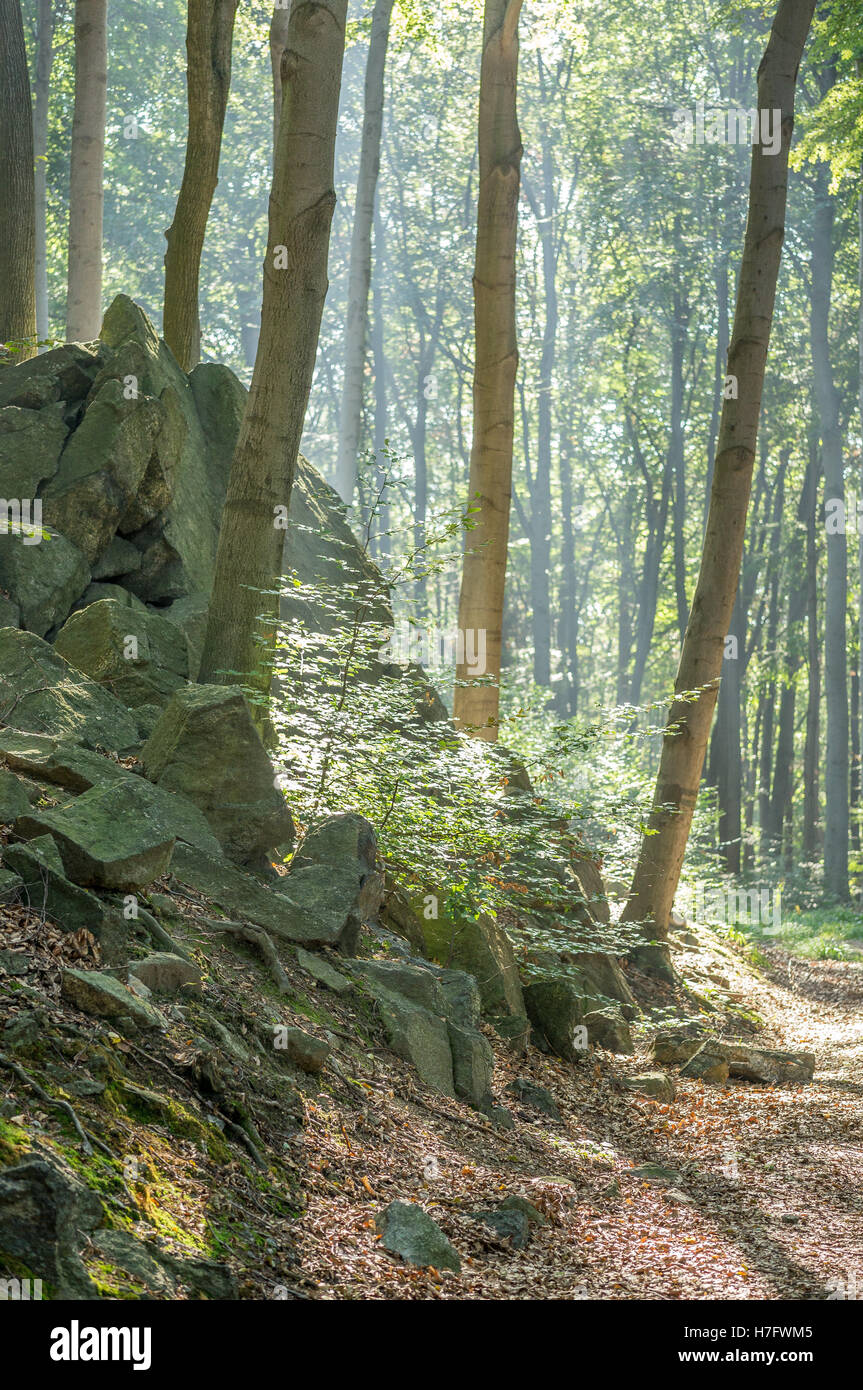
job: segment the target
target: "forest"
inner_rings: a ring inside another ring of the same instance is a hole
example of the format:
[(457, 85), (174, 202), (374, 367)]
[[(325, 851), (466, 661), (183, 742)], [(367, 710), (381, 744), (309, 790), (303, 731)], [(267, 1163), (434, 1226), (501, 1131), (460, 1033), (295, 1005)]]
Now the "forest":
[[(837, 1335), (790, 1309), (770, 1347), (752, 1342), (743, 1301), (848, 1302), (863, 1292), (863, 747), (863, 13), (858, 0), (437, 0), (0, 0), (0, 1301), (46, 1305), (43, 1363), (110, 1360), (157, 1371), (161, 1317), (187, 1302), (566, 1301), (663, 1305), (668, 1363), (703, 1358), (694, 1342), (736, 1337), (717, 1359), (824, 1363)], [(89, 1303), (68, 1328), (55, 1303)]]

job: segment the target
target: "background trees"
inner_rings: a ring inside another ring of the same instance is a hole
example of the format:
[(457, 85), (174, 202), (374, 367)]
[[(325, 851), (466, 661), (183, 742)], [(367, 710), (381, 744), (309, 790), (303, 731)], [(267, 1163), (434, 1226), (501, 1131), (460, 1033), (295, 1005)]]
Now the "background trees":
[[(675, 111), (750, 106), (770, 21), (757, 6), (705, 12), (700, 5), (592, 0), (584, 5), (527, 6), (520, 19), (519, 120), (523, 144), (516, 258), (515, 334), (520, 358), (515, 387), (512, 496), (502, 639), (501, 711), (506, 741), (527, 746), (565, 718), (577, 732), (604, 727), (611, 706), (626, 706), (627, 761), (647, 777), (656, 772), (662, 711), (678, 665), (684, 616), (693, 597), (716, 456), (731, 313), (743, 244), (750, 151), (747, 143), (680, 143)], [(860, 562), (855, 504), (863, 486), (860, 352), (861, 24), (852, 0), (821, 15), (801, 72), (784, 256), (777, 295), (739, 593), (729, 626), (719, 704), (699, 799), (718, 868), (753, 878), (795, 876), (804, 892), (821, 892), (824, 858), (842, 849), (834, 829), (848, 813), (848, 891), (859, 892), (859, 702)], [(394, 4), (390, 18), (359, 425), (357, 502), (366, 515), (385, 472), (392, 482), (371, 524), (373, 552), (403, 566), (454, 511), (465, 512), (472, 438), (473, 306), (469, 290), (475, 253), (478, 186), (476, 107), (483, 38), (479, 10), (445, 0), (441, 6)], [(109, 65), (105, 155), (104, 300), (124, 289), (159, 320), (163, 293), (162, 254), (183, 179), (186, 103), (183, 0), (116, 1), (108, 11)], [(201, 357), (227, 361), (249, 382), (256, 352), (273, 149), (270, 25), (287, 11), (256, 3), (238, 9), (219, 170), (200, 267)], [(329, 278), (301, 447), (334, 482), (345, 379), (345, 332), (374, 5), (353, 3), (349, 12), (334, 168)], [(67, 0), (55, 0), (46, 175), (48, 333), (61, 334), (66, 314), (65, 264), (74, 86), (73, 14)], [(416, 570), (398, 598), (399, 612), (447, 634), (459, 627), (460, 554), (454, 545), (448, 562)], [(827, 531), (827, 456), (833, 490), (840, 470), (847, 515), (844, 535)], [(25, 0), (24, 17), (34, 95), (43, 1)], [(833, 757), (844, 694), (848, 723), (848, 776)], [(814, 320), (819, 352), (829, 363), (833, 403), (818, 398)], [(579, 793), (587, 815), (602, 761), (599, 754)], [(828, 203), (831, 275), (820, 252)], [(451, 700), (453, 670), (435, 676)]]

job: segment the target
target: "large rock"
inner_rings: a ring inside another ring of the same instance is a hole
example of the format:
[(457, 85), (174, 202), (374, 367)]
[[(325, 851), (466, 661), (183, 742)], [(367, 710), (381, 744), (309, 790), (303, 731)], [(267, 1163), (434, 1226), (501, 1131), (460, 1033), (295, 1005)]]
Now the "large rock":
[(544, 1041), (552, 1052), (565, 1060), (574, 1061), (584, 1056), (587, 1039), (587, 1031), (584, 1021), (583, 997), (570, 981), (563, 979), (539, 979), (525, 986), (524, 998), (528, 1016), (540, 1042)]
[(0, 1170), (0, 1269), (5, 1255), (20, 1263), (36, 1278), (51, 1286), (54, 1298), (70, 1300), (98, 1298), (97, 1290), (87, 1274), (79, 1255), (89, 1235), (103, 1220), (102, 1204), (97, 1195), (61, 1168), (56, 1162), (41, 1154), (30, 1153), (17, 1165)]
[(67, 876), (76, 884), (124, 892), (138, 892), (163, 875), (169, 867), (176, 836), (153, 811), (153, 802), (133, 778), (127, 782), (93, 788), (62, 808), (28, 813), (16, 822), (16, 831), (26, 839), (49, 833), (57, 843)]
[(92, 1016), (116, 1020), (130, 1031), (141, 1029), (149, 1030), (162, 1027), (165, 1023), (160, 1014), (119, 981), (108, 975), (95, 971), (84, 971), (70, 968), (63, 970), (61, 978), (61, 993), (63, 997), (82, 1011)]
[(447, 1023), (427, 1009), (403, 997), (381, 989), (376, 994), (377, 1005), (389, 1045), (395, 1053), (413, 1064), (422, 1079), (433, 1089), (449, 1097), (455, 1097), (452, 1054)]
[(578, 954), (571, 958), (570, 969), (584, 995), (597, 999), (602, 1003), (608, 1000), (616, 1001), (621, 1004), (624, 1016), (631, 1019), (638, 1013), (637, 1001), (626, 979), (620, 964), (613, 956), (599, 952)]
[(22, 885), (19, 894), (22, 901), (38, 914), (44, 914), (65, 931), (70, 932), (86, 929), (98, 938), (105, 920), (105, 910), (98, 897), (68, 880), (54, 841), (49, 835), (38, 836), (26, 844), (8, 844), (3, 851), (3, 863), (19, 877)]
[(30, 802), (23, 785), (15, 775), (6, 768), (0, 768), (0, 824), (10, 824), (30, 809)]
[(416, 1204), (393, 1201), (377, 1218), (376, 1224), (382, 1235), (381, 1246), (388, 1251), (398, 1255), (408, 1263), (417, 1266), (451, 1270), (459, 1274), (461, 1267), (460, 1258), (455, 1248), (428, 1214)]
[[(192, 387), (165, 343), (161, 341), (143, 311), (125, 295), (116, 297), (104, 317), (100, 338), (115, 353), (105, 372), (120, 379), (129, 374), (136, 375), (140, 392), (158, 399), (167, 418), (172, 439), (179, 444), (179, 456), (173, 464), (169, 481), (158, 474), (169, 460), (170, 450), (162, 452), (146, 484), (152, 500), (164, 480), (171, 491), (170, 501), (145, 527), (128, 535), (141, 552), (141, 566), (124, 578), (125, 585), (147, 602), (161, 602), (197, 592), (209, 593), (212, 588), (218, 532), (232, 447), (224, 440), (214, 449), (201, 423)], [(224, 391), (224, 367), (219, 371), (219, 387)]]
[(448, 1021), (447, 1027), (451, 1053), (454, 1088), (457, 1095), (475, 1108), (488, 1108), (491, 1104), (491, 1090), (494, 1067), (494, 1055), (491, 1047), (484, 1036), (473, 1029)]
[(37, 412), (57, 402), (73, 403), (83, 400), (90, 390), (94, 379), (106, 360), (107, 354), (101, 344), (67, 344), (13, 366), (4, 368), (0, 377), (0, 407), (16, 406)]
[(725, 1080), (729, 1075), (747, 1080), (775, 1085), (811, 1082), (814, 1074), (815, 1056), (808, 1052), (793, 1053), (755, 1047), (746, 1043), (706, 1037), (696, 1025), (658, 1033), (653, 1041), (652, 1056), (655, 1061), (665, 1064), (677, 1064), (683, 1067), (682, 1075), (711, 1080)]
[(135, 612), (111, 599), (104, 599), (74, 613), (60, 630), (54, 644), (56, 651), (73, 666), (105, 687), (127, 707), (164, 703), (174, 691), (185, 684), (188, 673), (188, 657), (185, 640), (179, 629), (156, 613), (145, 611)]
[(274, 785), (274, 771), (253, 723), (243, 693), (235, 687), (205, 685), (185, 687), (174, 694), (140, 754), (147, 778), (166, 789), (180, 792), (202, 810), (227, 856), (238, 863), (258, 865), (270, 851), (293, 840), (293, 822), (282, 795)]
[(28, 410), (13, 406), (0, 409), (0, 497), (35, 500), (39, 485), (56, 474), (62, 448), (69, 432), (63, 418), (63, 406), (57, 405), (38, 411)]
[(77, 671), (36, 635), (4, 627), (0, 632), (0, 724), (15, 730), (51, 735), (90, 747), (121, 751), (130, 747), (137, 741), (137, 728), (131, 716), (120, 703), (89, 678)]
[(11, 594), (19, 610), (21, 623), (29, 631), (41, 637), (65, 620), (73, 606), (90, 583), (90, 571), (84, 555), (66, 536), (46, 525), (38, 544), (29, 544), (13, 533), (0, 534), (0, 586)]
[(289, 873), (280, 885), (280, 891), (303, 913), (325, 925), (327, 938), (350, 954), (355, 948), (361, 925), (376, 921), (382, 895), (383, 881), (377, 865), (377, 839), (372, 825), (359, 814), (345, 814), (331, 817), (310, 829), (291, 862)]
[(130, 503), (136, 496), (154, 449), (154, 443), (166, 417), (161, 402), (142, 395), (128, 400), (120, 381), (106, 381), (89, 407), (62, 454), (58, 472), (43, 492), (44, 519), (75, 543), (91, 566), (107, 547)]
[(476, 978), (482, 1002), (483, 1011), (490, 1020), (511, 1017), (523, 1020), (526, 1015), (524, 998), (512, 946), (503, 928), (491, 917), (484, 914), (477, 919), (453, 921), (445, 915), (422, 920), (427, 952), (434, 959), (444, 964), (455, 966)]
[[(105, 786), (128, 778), (131, 774), (117, 762), (108, 757), (66, 741), (39, 734), (0, 730), (0, 755), (9, 767), (37, 780), (54, 784), (73, 793), (85, 792), (94, 786)], [(29, 807), (29, 803), (17, 813), (22, 815)]]

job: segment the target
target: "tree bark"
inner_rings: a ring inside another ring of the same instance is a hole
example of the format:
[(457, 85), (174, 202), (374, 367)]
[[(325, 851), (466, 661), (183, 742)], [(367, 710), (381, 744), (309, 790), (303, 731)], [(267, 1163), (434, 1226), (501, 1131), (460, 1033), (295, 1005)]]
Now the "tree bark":
[[(847, 536), (826, 527), (827, 568), (824, 663), (827, 724), (825, 780), (824, 886), (827, 893), (841, 900), (848, 901), (849, 783), (849, 731), (846, 614), (847, 598)], [(815, 205), (812, 248), (812, 300), (811, 333), (814, 386), (825, 483), (825, 502), (838, 498), (844, 503), (843, 457), (838, 394), (833, 377), (829, 339), (829, 324), (834, 256), (833, 237), (834, 201), (829, 192), (829, 169), (820, 163), (816, 171)], [(847, 531), (856, 535), (856, 517)], [(833, 84), (822, 82), (822, 94)]]
[(678, 883), (700, 782), (728, 632), (738, 584), (758, 428), (761, 399), (785, 223), (788, 153), (792, 133), (796, 77), (814, 9), (814, 0), (780, 0), (758, 76), (758, 110), (782, 109), (782, 148), (772, 157), (758, 144), (753, 146), (747, 224), (729, 358), (729, 373), (738, 379), (738, 398), (723, 401), (710, 505), (699, 575), (683, 646), (663, 743), (654, 801), (622, 920), (640, 923), (646, 944), (634, 952), (638, 967), (673, 979), (667, 939), (668, 918)]
[(270, 198), (268, 248), (265, 263), (260, 337), (250, 389), (231, 470), (222, 521), (202, 665), (201, 680), (250, 684), (263, 701), (268, 699), (278, 612), (278, 583), (281, 572), (284, 528), (314, 368), (323, 307), (328, 287), (327, 266), (331, 223), (335, 204), (334, 155), (345, 39), (347, 0), (295, 0), (281, 75), (285, 94)]
[(52, 0), (38, 0), (38, 20), (34, 91), (33, 116), (35, 210), (35, 269), (36, 333), (39, 340), (47, 339), (50, 331), (47, 262), (47, 156), (50, 83), (53, 58), (53, 20)]
[(273, 11), (269, 33), (269, 38), (273, 91), (273, 153), (277, 147), (282, 105), (282, 60), (288, 41), (288, 33), (292, 0), (276, 0)]
[(512, 477), (514, 392), (518, 361), (515, 315), (515, 260), (522, 143), (517, 119), (518, 25), (522, 0), (485, 0), (479, 108), (479, 186), (474, 279), (475, 357), (473, 392), (473, 437), (469, 473), (469, 506), (476, 507), (474, 528), (466, 534), (459, 606), (459, 630), (464, 636), (465, 650), (485, 636), (486, 668), (484, 681), (472, 681), (466, 663), (457, 665), (453, 712), (457, 725), (489, 741), (497, 740), (503, 616)]
[(0, 0), (0, 191), (0, 352), (5, 343), (15, 344), (14, 362), (32, 356), (36, 350), (36, 317), (34, 271), (35, 235), (33, 137), (29, 75), (22, 17), (19, 0)]
[(350, 506), (354, 496), (362, 427), (363, 387), (367, 339), (368, 307), (372, 262), (372, 234), (383, 122), (385, 68), (393, 0), (375, 0), (365, 77), (364, 119), (351, 245), (347, 312), (344, 342), (344, 379), (340, 414), (338, 450), (335, 485), (343, 500)]
[(199, 279), (201, 258), (209, 214), (217, 183), (223, 127), (230, 86), (233, 28), (238, 0), (189, 0), (186, 37), (187, 63), (188, 130), (183, 177), (172, 224), (166, 232), (164, 311), (164, 338), (183, 370), (190, 372), (200, 359)]
[(70, 166), (69, 237), (66, 324), (67, 341), (90, 341), (97, 338), (101, 327), (103, 182), (107, 81), (107, 0), (75, 0), (75, 88)]

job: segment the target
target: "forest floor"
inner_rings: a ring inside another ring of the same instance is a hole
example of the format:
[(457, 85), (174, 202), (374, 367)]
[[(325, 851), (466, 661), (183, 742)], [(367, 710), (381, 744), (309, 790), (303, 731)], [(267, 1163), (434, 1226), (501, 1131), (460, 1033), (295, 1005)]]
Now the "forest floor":
[[(496, 1053), (495, 1096), (513, 1112), (514, 1128), (502, 1129), (471, 1108), (431, 1091), (385, 1044), (379, 1022), (362, 997), (335, 998), (286, 959), (292, 993), (280, 997), (254, 954), (197, 930), (204, 905), (185, 900), (185, 945), (206, 952), (207, 997), (164, 1035), (133, 1045), (68, 1007), (59, 990), (59, 966), (72, 963), (75, 941), (19, 908), (0, 909), (0, 943), (27, 956), (26, 987), (3, 990), (13, 1026), (25, 1025), (34, 1006), (41, 1020), (28, 1070), (73, 1102), (82, 1122), (115, 1153), (139, 1156), (139, 1179), (125, 1182), (99, 1152), (86, 1159), (68, 1120), (7, 1071), (0, 1076), (0, 1165), (36, 1147), (57, 1153), (104, 1196), (109, 1224), (174, 1249), (229, 1262), (242, 1299), (710, 1300), (863, 1298), (863, 961), (803, 960), (774, 945), (756, 950), (707, 927), (690, 927), (673, 941), (680, 987), (654, 987), (629, 972), (646, 1014), (633, 1028), (639, 1055), (624, 1058), (599, 1048), (573, 1066), (536, 1051), (518, 1058), (488, 1029)], [(649, 1044), (658, 1029), (693, 1017), (722, 1037), (816, 1054), (814, 1083), (782, 1087), (676, 1079), (676, 1098), (665, 1104), (624, 1089), (621, 1078), (650, 1069)], [(409, 1267), (382, 1249), (374, 1218), (392, 1199), (421, 1202), (461, 1253), (461, 1274)], [(268, 1161), (257, 1169), (227, 1131), (220, 1138), (202, 1075), (219, 1091), (220, 1078), (201, 1066), (201, 1031), (210, 1030), (233, 1060), (223, 1085), (242, 1099)], [(322, 1076), (301, 1078), (255, 1053), (250, 1041), (276, 1016), (330, 1039), (336, 1050)], [(506, 1195), (523, 1195), (546, 1216), (524, 1250), (514, 1250), (471, 1214), (495, 1207)], [(95, 1245), (83, 1257), (104, 1298), (148, 1297), (147, 1280), (109, 1266)], [(562, 1115), (556, 1122), (513, 1099), (506, 1086), (518, 1076), (550, 1090)], [(675, 1171), (665, 1182), (639, 1178), (632, 1170), (649, 1161)], [(183, 1287), (149, 1296), (188, 1297)]]
[[(661, 1103), (625, 1092), (618, 1079), (651, 1065), (601, 1052), (575, 1068), (531, 1050), (529, 1062), (498, 1050), (498, 1090), (517, 1074), (552, 1091), (564, 1118), (560, 1126), (516, 1106), (516, 1131), (495, 1130), (456, 1104), (429, 1097), (403, 1075), (377, 1081), (364, 1112), (334, 1116), (323, 1107), (307, 1119), (307, 1206), (298, 1243), (305, 1288), (311, 1298), (638, 1299), (822, 1299), (863, 1297), (863, 1008), (863, 963), (802, 961), (775, 947), (759, 954), (760, 967), (716, 932), (692, 926), (700, 945), (675, 952), (676, 968), (699, 990), (717, 975), (725, 988), (723, 1004), (680, 990), (656, 991), (652, 1012), (641, 1030), (645, 1045), (657, 1022), (704, 1011), (718, 1034), (785, 1049), (815, 1052), (815, 1083), (776, 1088), (734, 1081), (721, 1085), (677, 1078), (674, 1102)], [(423, 1202), (464, 1256), (459, 1276), (413, 1270), (376, 1248), (374, 1213), (394, 1197)], [(513, 1251), (467, 1214), (513, 1193), (525, 1196), (549, 1218), (524, 1251)], [(631, 1177), (631, 1169), (647, 1161), (676, 1170), (680, 1178), (662, 1184)], [(746, 999), (741, 1011), (727, 996)]]

